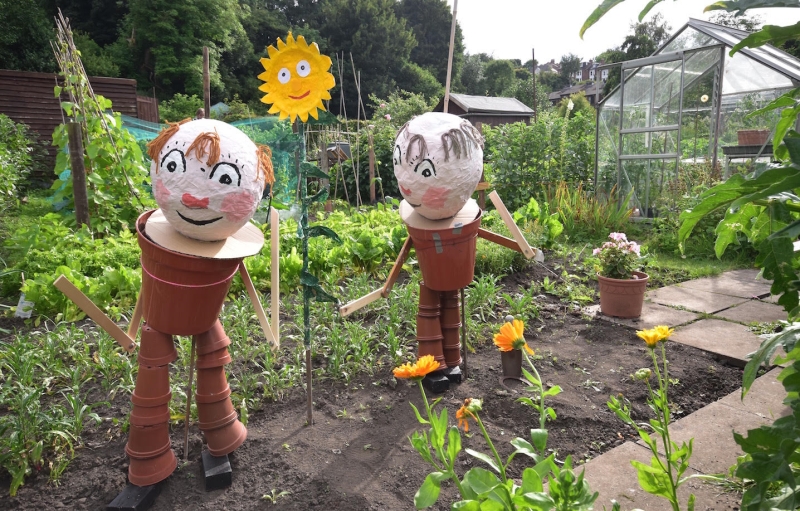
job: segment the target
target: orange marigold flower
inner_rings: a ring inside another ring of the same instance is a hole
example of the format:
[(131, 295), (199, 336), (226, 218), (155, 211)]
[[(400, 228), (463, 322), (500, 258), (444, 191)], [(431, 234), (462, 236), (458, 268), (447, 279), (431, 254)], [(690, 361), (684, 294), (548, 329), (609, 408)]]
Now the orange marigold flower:
[(470, 417), (474, 418), (473, 414), (468, 408), (472, 399), (468, 398), (464, 400), (464, 404), (456, 413), (456, 417), (458, 421), (458, 427), (463, 427), (466, 434), (469, 430), (469, 423), (467, 419)]
[(636, 332), (637, 336), (646, 342), (647, 346), (650, 348), (654, 348), (657, 344), (662, 339), (659, 332), (656, 327), (652, 329), (642, 330)]
[(674, 329), (669, 327), (665, 325), (660, 325), (653, 328), (657, 331), (660, 339), (658, 340), (663, 341), (667, 339), (674, 333)]
[(394, 376), (398, 378), (409, 379), (420, 379), (424, 377), (428, 374), (439, 369), (439, 364), (435, 359), (433, 355), (425, 355), (417, 360), (415, 364), (406, 363), (394, 369), (393, 372)]
[(534, 351), (528, 346), (523, 336), (524, 328), (524, 323), (520, 320), (515, 319), (513, 322), (507, 322), (501, 326), (499, 333), (494, 335), (494, 343), (500, 351), (506, 352), (514, 350), (521, 350), (524, 348), (528, 354), (533, 355)]

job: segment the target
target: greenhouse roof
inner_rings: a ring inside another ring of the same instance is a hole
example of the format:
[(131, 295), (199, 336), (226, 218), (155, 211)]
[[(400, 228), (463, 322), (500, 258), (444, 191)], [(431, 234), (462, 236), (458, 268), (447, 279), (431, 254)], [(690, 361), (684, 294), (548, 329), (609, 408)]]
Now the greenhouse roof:
[(505, 97), (497, 97), (477, 96), (462, 94), (450, 94), (449, 98), (467, 113), (504, 113), (533, 114), (533, 110), (523, 103), (515, 98)]

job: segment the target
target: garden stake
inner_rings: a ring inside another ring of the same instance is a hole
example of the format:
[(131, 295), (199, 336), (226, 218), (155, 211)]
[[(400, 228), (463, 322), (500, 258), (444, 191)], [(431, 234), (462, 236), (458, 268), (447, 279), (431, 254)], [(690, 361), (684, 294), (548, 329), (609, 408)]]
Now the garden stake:
[(189, 375), (189, 379), (186, 392), (187, 397), (187, 401), (185, 421), (184, 448), (184, 461), (188, 461), (188, 443), (189, 427), (192, 396), (192, 391), (194, 371), (196, 347), (196, 337), (192, 335), (192, 341), (190, 357)]
[(465, 317), (465, 289), (461, 287), (460, 291), (461, 303), (461, 320), (462, 324), (461, 333), (461, 341), (463, 348), (463, 378), (466, 379), (468, 375), (467, 355), (468, 349), (466, 341), (466, 333), (467, 325)]

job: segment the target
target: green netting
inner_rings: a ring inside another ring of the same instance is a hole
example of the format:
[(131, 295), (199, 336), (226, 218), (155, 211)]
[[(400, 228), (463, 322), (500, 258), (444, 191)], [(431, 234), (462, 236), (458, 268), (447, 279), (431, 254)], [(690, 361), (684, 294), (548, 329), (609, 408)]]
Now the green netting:
[[(264, 144), (271, 148), (276, 181), (273, 188), (275, 199), (286, 204), (294, 201), (295, 193), (297, 186), (297, 178), (294, 161), (295, 150), (300, 150), (300, 161), (305, 161), (303, 140), (299, 135), (292, 132), (291, 124), (286, 120), (280, 121), (277, 116), (246, 119), (230, 123), (242, 131), (257, 144)], [(139, 119), (122, 115), (123, 127), (139, 141), (148, 141), (154, 139), (166, 125), (144, 121)]]

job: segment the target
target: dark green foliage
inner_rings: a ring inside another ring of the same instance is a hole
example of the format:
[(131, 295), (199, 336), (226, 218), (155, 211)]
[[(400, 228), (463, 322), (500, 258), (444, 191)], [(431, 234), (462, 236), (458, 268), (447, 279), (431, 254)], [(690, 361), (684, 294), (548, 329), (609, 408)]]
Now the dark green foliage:
[(189, 118), (194, 118), (198, 109), (204, 107), (203, 99), (195, 94), (190, 96), (180, 93), (176, 93), (171, 99), (164, 101), (159, 104), (159, 114), (162, 123), (171, 122), (177, 122)]
[(32, 135), (26, 125), (14, 123), (11, 119), (4, 114), (0, 114), (0, 213), (4, 213), (10, 208), (17, 204), (19, 189), (38, 161), (34, 156), (38, 156), (38, 151), (34, 151), (35, 146)]
[(511, 62), (507, 60), (493, 60), (484, 66), (485, 83), (487, 95), (499, 97), (506, 96), (512, 89), (516, 83), (515, 71)]
[[(412, 30), (418, 45), (411, 51), (410, 58), (413, 63), (432, 73), (435, 79), (441, 84), (445, 84), (449, 48), (450, 30), (452, 19), (451, 8), (445, 0), (402, 0), (397, 5), (398, 16), (404, 18), (408, 27)], [(455, 42), (452, 77), (458, 76), (464, 61), (464, 51), (463, 38), (460, 27), (456, 25)], [(416, 89), (404, 89), (420, 92)]]
[(0, 58), (0, 69), (6, 69), (28, 71), (51, 72), (56, 71), (56, 64), (49, 41), (55, 37), (55, 33), (51, 19), (35, 0), (0, 0)]
[[(322, 23), (319, 33), (327, 40), (333, 52), (344, 52), (345, 64), (344, 90), (347, 113), (349, 117), (355, 117), (357, 110), (357, 93), (350, 61), (351, 54), (357, 70), (362, 70), (361, 79), (361, 90), (366, 94), (371, 93), (384, 98), (395, 89), (398, 75), (416, 44), (415, 38), (404, 19), (397, 17), (394, 10), (395, 2), (391, 0), (327, 0), (322, 6)], [(341, 114), (337, 105), (331, 104), (332, 112)], [(333, 90), (332, 97), (338, 97), (338, 90)], [(337, 89), (341, 90), (342, 84), (337, 84)], [(332, 55), (335, 69), (336, 59)], [(368, 111), (367, 118), (372, 113)]]
[(81, 53), (81, 59), (88, 76), (114, 77), (119, 77), (120, 73), (119, 66), (114, 62), (114, 58), (110, 51), (100, 47), (97, 43), (86, 34), (79, 32), (75, 32), (73, 37), (76, 46)]

